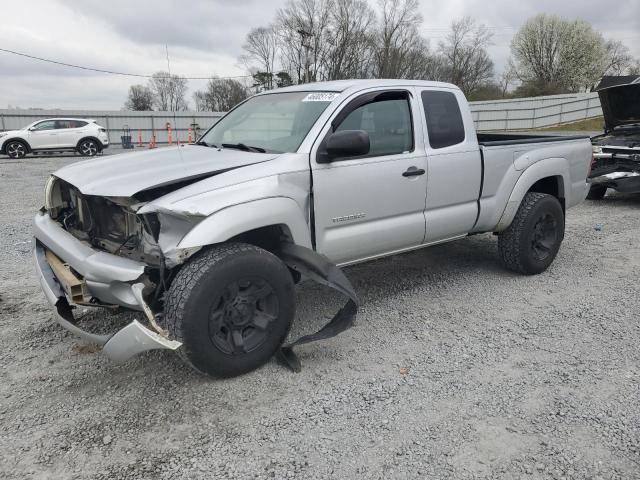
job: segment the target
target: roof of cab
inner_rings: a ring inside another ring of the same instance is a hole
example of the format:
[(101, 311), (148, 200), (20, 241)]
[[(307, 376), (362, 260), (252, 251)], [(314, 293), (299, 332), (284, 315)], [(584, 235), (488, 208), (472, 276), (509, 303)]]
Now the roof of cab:
[(352, 79), (348, 80), (343, 80), (309, 83), (291, 86), (263, 92), (263, 94), (274, 93), (297, 92), (303, 91), (308, 92), (318, 91), (343, 92), (350, 89), (355, 89), (359, 90), (378, 87), (392, 87), (409, 86), (446, 88), (460, 90), (457, 86), (448, 83), (420, 80), (392, 79)]

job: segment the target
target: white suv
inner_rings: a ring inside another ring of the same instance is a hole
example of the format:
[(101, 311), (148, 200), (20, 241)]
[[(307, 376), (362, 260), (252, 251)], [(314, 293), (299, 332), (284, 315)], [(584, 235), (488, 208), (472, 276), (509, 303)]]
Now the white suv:
[(109, 141), (106, 129), (97, 124), (95, 120), (85, 119), (55, 118), (37, 121), (20, 130), (0, 132), (0, 154), (5, 154), (12, 158), (21, 158), (30, 153), (36, 153), (46, 151), (75, 151), (86, 156), (93, 156), (109, 146)]

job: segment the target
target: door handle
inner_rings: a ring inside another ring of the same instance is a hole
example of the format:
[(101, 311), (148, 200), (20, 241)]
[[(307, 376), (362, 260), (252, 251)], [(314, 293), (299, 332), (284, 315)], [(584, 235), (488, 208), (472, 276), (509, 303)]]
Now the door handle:
[(415, 177), (425, 175), (426, 171), (423, 169), (418, 169), (417, 167), (413, 166), (406, 171), (401, 175), (404, 175), (402, 176), (407, 178), (411, 177)]

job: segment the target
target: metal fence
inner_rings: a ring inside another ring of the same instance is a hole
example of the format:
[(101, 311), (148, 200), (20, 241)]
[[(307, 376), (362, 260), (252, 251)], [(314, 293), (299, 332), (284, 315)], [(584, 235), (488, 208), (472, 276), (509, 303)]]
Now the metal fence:
[[(119, 142), (125, 124), (130, 128), (133, 142), (137, 144), (139, 135), (143, 143), (147, 144), (155, 132), (157, 143), (166, 143), (168, 139), (167, 125), (171, 126), (174, 140), (186, 141), (188, 128), (194, 129), (194, 136), (205, 131), (221, 117), (222, 113), (212, 112), (164, 112), (57, 110), (42, 110), (38, 109), (20, 110), (0, 110), (0, 131), (18, 129), (38, 120), (55, 117), (85, 118), (94, 119), (107, 129), (111, 142)], [(511, 130), (525, 130), (557, 125), (595, 117), (602, 115), (602, 111), (597, 93), (578, 94), (477, 102), (470, 102), (471, 109), (476, 128), (482, 131)]]
[(598, 93), (582, 93), (580, 94), (562, 95), (504, 100), (476, 102), (470, 104), (473, 117), (477, 129), (483, 131), (510, 130), (526, 130), (565, 124), (603, 115)]
[(202, 133), (217, 121), (223, 113), (211, 112), (174, 112), (146, 111), (141, 112), (135, 111), (43, 110), (39, 109), (21, 110), (0, 110), (0, 131), (19, 129), (41, 119), (56, 117), (94, 119), (97, 123), (106, 128), (111, 143), (119, 143), (124, 126), (129, 126), (133, 142), (138, 143), (138, 137), (141, 136), (143, 143), (148, 144), (155, 132), (157, 143), (166, 143), (168, 139), (167, 123), (172, 127), (172, 141), (178, 139), (183, 142), (187, 141), (189, 127), (194, 130), (194, 138), (198, 131)]

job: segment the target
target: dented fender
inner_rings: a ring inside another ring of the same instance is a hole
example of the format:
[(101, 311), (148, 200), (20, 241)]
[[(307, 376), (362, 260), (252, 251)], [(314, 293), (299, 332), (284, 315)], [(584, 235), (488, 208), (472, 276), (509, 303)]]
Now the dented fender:
[(177, 249), (192, 249), (223, 242), (248, 231), (272, 225), (285, 225), (291, 234), (293, 243), (309, 248), (312, 246), (310, 232), (304, 213), (293, 199), (286, 197), (272, 197), (227, 207), (211, 215), (203, 220), (190, 231), (186, 235), (178, 244)]

